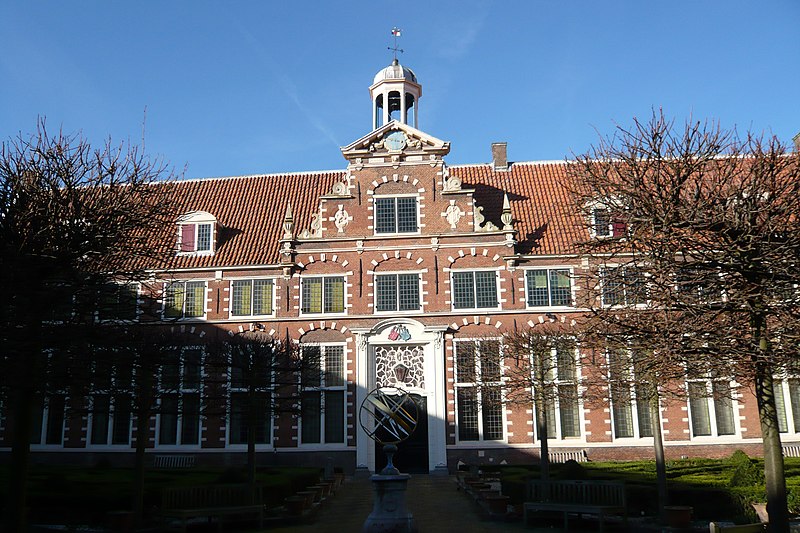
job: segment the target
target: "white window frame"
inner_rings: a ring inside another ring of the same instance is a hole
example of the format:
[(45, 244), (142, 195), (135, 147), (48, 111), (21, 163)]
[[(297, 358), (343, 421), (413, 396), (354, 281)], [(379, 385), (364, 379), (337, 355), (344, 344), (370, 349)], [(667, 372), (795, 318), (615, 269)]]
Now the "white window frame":
[[(585, 441), (585, 424), (581, 394), (582, 390), (580, 383), (581, 378), (580, 351), (577, 342), (573, 340), (574, 345), (572, 352), (575, 374), (573, 380), (565, 380), (560, 378), (558, 374), (557, 346), (551, 347), (550, 352), (548, 375), (546, 378), (548, 387), (555, 387), (555, 394), (550, 399), (553, 403), (551, 407), (554, 415), (553, 428), (548, 425), (548, 440), (556, 440), (570, 442), (578, 442)], [(561, 396), (558, 389), (565, 386), (574, 387), (577, 396), (578, 436), (564, 436), (561, 412)], [(536, 426), (536, 406), (534, 402), (534, 426)], [(541, 442), (541, 436), (536, 429), (535, 438)], [(531, 361), (531, 370), (535, 372), (535, 363)], [(532, 394), (536, 393), (535, 386), (531, 390)], [(536, 383), (536, 377), (532, 381)], [(554, 434), (550, 433), (555, 430)]]
[[(642, 309), (647, 307), (650, 301), (648, 293), (648, 273), (639, 266), (628, 264), (617, 265), (613, 264), (607, 264), (600, 267), (599, 275), (601, 304), (603, 308), (638, 309)], [(605, 272), (608, 270), (617, 270), (623, 268), (623, 274), (622, 278), (618, 278), (622, 283), (618, 290), (622, 291), (622, 302), (618, 303), (606, 303), (606, 285)], [(643, 302), (637, 303), (628, 303), (628, 290), (626, 278), (628, 270), (635, 270), (641, 275), (643, 285), (642, 290), (644, 294)]]
[[(234, 382), (234, 363), (231, 356), (229, 363), (229, 375), (228, 402), (226, 428), (226, 447), (233, 449), (247, 449), (247, 442), (237, 443), (232, 443), (233, 401), (233, 394), (247, 394), (248, 390), (246, 382), (243, 387)], [(272, 450), (275, 437), (275, 418), (272, 408), (267, 411), (267, 422), (269, 429), (269, 433), (267, 442), (255, 442), (256, 450)], [(267, 395), (267, 400), (271, 405), (274, 400), (275, 390), (275, 374), (274, 369), (270, 368), (271, 375), (269, 388), (256, 393)]]
[[(611, 351), (605, 353), (606, 362), (609, 366), (608, 376), (608, 392), (609, 412), (611, 423), (611, 433), (612, 441), (626, 441), (639, 440), (652, 441), (654, 436), (642, 436), (640, 408), (635, 385), (641, 381), (635, 374), (634, 363), (631, 350), (627, 348), (619, 348), (625, 352), (621, 355), (626, 358), (627, 365), (625, 369), (627, 382), (618, 383), (619, 380), (614, 379), (612, 372), (614, 364), (611, 360)], [(633, 432), (632, 436), (618, 436), (617, 422), (615, 414), (613, 387), (624, 387), (629, 399), (627, 406), (630, 410)], [(652, 434), (659, 430), (657, 423), (648, 411), (647, 415), (650, 421)], [(649, 405), (645, 405), (648, 410)]]
[[(203, 346), (183, 346), (175, 348), (178, 355), (178, 386), (174, 389), (167, 389), (162, 387), (163, 373), (159, 376), (158, 383), (160, 394), (158, 401), (159, 405), (159, 411), (156, 416), (155, 447), (172, 450), (177, 449), (199, 449), (202, 445), (204, 392), (205, 380), (206, 376), (205, 367), (206, 354)], [(176, 418), (176, 443), (161, 443), (162, 415), (161, 408), (166, 395), (177, 397), (178, 406)], [(197, 431), (197, 443), (183, 443), (183, 427), (185, 413), (183, 409), (184, 394), (196, 394), (198, 398)], [(200, 374), (197, 388), (184, 387), (185, 367), (185, 352), (195, 350), (200, 352), (199, 368)]]
[[(800, 410), (800, 377), (790, 373), (786, 375), (773, 376), (776, 401), (778, 405), (778, 393), (783, 405), (783, 413), (786, 423), (787, 431), (782, 431), (780, 435), (787, 436), (794, 436), (800, 433), (800, 412), (795, 412)], [(797, 392), (798, 406), (793, 405), (791, 390), (789, 383), (791, 381), (798, 382)], [(781, 414), (779, 411), (779, 424)]]
[[(373, 231), (374, 235), (379, 236), (408, 235), (419, 235), (421, 232), (420, 197), (418, 193), (405, 193), (403, 194), (376, 194), (372, 196), (372, 201)], [(413, 198), (417, 201), (415, 202), (416, 216), (416, 231), (399, 231), (399, 223), (397, 207), (397, 198)], [(383, 231), (378, 231), (378, 199), (394, 199), (394, 208), (395, 228), (395, 232)]]
[(108, 286), (113, 285), (117, 285), (117, 291), (121, 290), (124, 286), (131, 288), (133, 293), (135, 293), (134, 312), (134, 319), (120, 318), (103, 318), (99, 309), (96, 313), (96, 321), (102, 323), (132, 323), (139, 320), (141, 313), (140, 305), (141, 303), (141, 284), (137, 282), (114, 281), (107, 284)]
[[(484, 311), (489, 310), (497, 310), (502, 309), (500, 286), (500, 269), (494, 268), (479, 268), (475, 269), (454, 269), (450, 270), (450, 291), (451, 307), (452, 311), (459, 312)], [(455, 274), (471, 273), (473, 278), (472, 289), (473, 299), (476, 306), (478, 301), (477, 285), (475, 274), (479, 272), (493, 272), (495, 276), (495, 289), (496, 305), (492, 307), (456, 307), (455, 280)]]
[[(214, 256), (216, 247), (217, 218), (205, 211), (194, 211), (184, 215), (177, 220), (177, 250), (176, 254), (179, 256)], [(184, 245), (183, 240), (183, 227), (189, 225), (194, 225), (194, 238), (191, 244), (192, 250), (182, 250)], [(208, 249), (198, 250), (200, 226), (209, 226), (209, 245)]]
[[(301, 316), (343, 316), (347, 314), (348, 304), (348, 276), (343, 273), (340, 274), (301, 275), (300, 279), (300, 304), (299, 311)], [(325, 278), (342, 278), (343, 282), (343, 299), (341, 312), (325, 312)], [(310, 279), (322, 279), (322, 290), (320, 308), (321, 312), (307, 311), (303, 310), (305, 305), (304, 296), (304, 284)]]
[[(42, 399), (42, 412), (41, 423), (38, 442), (30, 444), (31, 449), (47, 449), (64, 448), (66, 436), (65, 432), (67, 417), (67, 407), (70, 401), (70, 397), (66, 394), (56, 392), (56, 393), (45, 395)], [(47, 443), (48, 427), (50, 420), (50, 405), (52, 398), (57, 396), (63, 398), (64, 405), (61, 417), (60, 442), (56, 443)]]
[[(103, 393), (91, 393), (89, 399), (91, 405), (89, 413), (86, 434), (86, 448), (111, 448), (115, 449), (130, 448), (132, 443), (132, 430), (134, 417), (131, 398), (129, 398), (130, 405), (128, 416), (128, 421), (127, 442), (123, 443), (114, 443), (115, 416), (119, 413), (116, 404), (117, 399), (123, 394), (113, 394), (113, 392), (107, 392)], [(105, 443), (93, 443), (92, 438), (95, 422), (95, 415), (94, 404), (96, 396), (103, 396), (107, 397), (109, 402), (107, 416), (108, 418), (106, 432), (106, 439)]]
[[(229, 319), (238, 319), (256, 317), (274, 317), (276, 312), (276, 278), (272, 277), (245, 277), (241, 278), (231, 278), (229, 285)], [(256, 314), (252, 313), (253, 307), (253, 294), (252, 289), (255, 281), (271, 281), (272, 285), (270, 308), (272, 313), (264, 314)], [(246, 314), (238, 315), (234, 314), (234, 297), (235, 299), (234, 283), (250, 282), (251, 290), (250, 314)]]
[[(177, 320), (183, 321), (200, 320), (205, 320), (207, 316), (207, 311), (208, 285), (207, 280), (188, 279), (186, 280), (165, 281), (163, 287), (162, 310), (162, 320), (168, 321)], [(190, 283), (203, 283), (202, 302), (202, 315), (186, 317), (186, 285)], [(184, 288), (183, 293), (183, 299), (181, 307), (181, 312), (180, 316), (171, 317), (167, 315), (167, 304), (169, 291), (175, 284), (183, 284)]]
[[(541, 267), (533, 267), (523, 269), (524, 275), (524, 281), (526, 308), (541, 310), (554, 310), (575, 309), (575, 285), (573, 282), (574, 276), (573, 267), (569, 266), (543, 266)], [(567, 270), (570, 281), (570, 305), (552, 305), (552, 290), (550, 276), (550, 271), (560, 271)], [(528, 273), (534, 271), (545, 271), (547, 279), (548, 304), (543, 306), (537, 305), (533, 305), (529, 297), (529, 284)]]
[[(505, 395), (503, 385), (504, 351), (503, 338), (461, 338), (453, 340), (454, 385), (455, 417), (455, 433), (456, 443), (461, 445), (502, 446), (507, 445), (508, 436), (505, 403)], [(460, 439), (460, 421), (459, 390), (472, 390), (476, 397), (476, 412), (478, 428), (478, 434), (477, 439)], [(486, 439), (484, 424), (484, 407), (481, 395), (487, 386), (491, 388), (496, 387), (499, 396), (499, 408), (501, 419), (501, 430), (502, 434), (499, 439)], [(498, 343), (500, 378), (497, 382), (482, 383), (480, 346), (481, 342), (494, 342)], [(459, 382), (458, 353), (458, 344), (472, 343), (475, 347), (474, 372), (474, 381)]]
[[(737, 384), (732, 380), (725, 378), (715, 378), (707, 376), (699, 378), (686, 378), (686, 403), (689, 426), (689, 436), (692, 441), (708, 441), (722, 439), (741, 440), (742, 438), (739, 415), (738, 395), (734, 393)], [(705, 386), (706, 396), (699, 399), (706, 401), (710, 430), (710, 435), (695, 435), (690, 387), (693, 384), (701, 384)], [(715, 383), (722, 383), (729, 388), (731, 405), (731, 414), (733, 425), (733, 434), (720, 434), (717, 423), (717, 399), (713, 394), (713, 387)]]
[[(301, 395), (305, 392), (311, 392), (318, 393), (320, 398), (319, 427), (319, 442), (303, 442), (303, 419), (302, 415), (298, 418), (297, 437), (299, 447), (306, 449), (319, 449), (342, 448), (347, 446), (348, 438), (348, 427), (347, 416), (348, 400), (347, 389), (348, 385), (347, 376), (347, 361), (348, 351), (346, 343), (338, 342), (321, 343), (300, 343), (301, 354), (304, 347), (318, 347), (320, 351), (320, 386), (306, 386), (300, 383)], [(343, 398), (342, 414), (342, 426), (343, 440), (339, 442), (326, 442), (325, 428), (326, 422), (325, 395), (326, 391), (341, 392)], [(342, 351), (342, 373), (339, 377), (342, 384), (329, 386), (326, 382), (327, 366), (327, 347), (340, 347)]]
[[(392, 271), (390, 272), (375, 272), (373, 278), (373, 301), (374, 309), (376, 314), (409, 314), (418, 313), (423, 310), (422, 285), (422, 271)], [(415, 275), (417, 278), (417, 285), (418, 307), (414, 309), (406, 310), (399, 310), (400, 299), (399, 295), (400, 291), (399, 275)], [(378, 278), (383, 276), (393, 276), (398, 280), (394, 302), (397, 308), (396, 310), (384, 310), (382, 311), (378, 309)]]

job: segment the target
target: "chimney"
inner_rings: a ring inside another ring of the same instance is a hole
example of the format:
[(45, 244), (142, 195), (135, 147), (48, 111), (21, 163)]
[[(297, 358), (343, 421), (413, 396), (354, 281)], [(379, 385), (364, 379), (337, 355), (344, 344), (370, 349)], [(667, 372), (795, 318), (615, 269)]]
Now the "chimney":
[(507, 147), (507, 142), (496, 142), (491, 144), (492, 158), (492, 166), (495, 171), (500, 170), (504, 171), (508, 170)]
[(800, 152), (800, 133), (798, 133), (793, 137), (794, 149), (796, 152)]

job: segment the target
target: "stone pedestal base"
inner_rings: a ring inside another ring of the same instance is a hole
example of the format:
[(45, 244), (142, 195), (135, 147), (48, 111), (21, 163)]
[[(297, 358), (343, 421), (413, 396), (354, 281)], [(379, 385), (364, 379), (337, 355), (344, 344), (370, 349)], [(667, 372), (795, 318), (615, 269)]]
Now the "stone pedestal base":
[(378, 474), (371, 476), (374, 492), (374, 506), (362, 529), (362, 533), (417, 533), (417, 527), (413, 517), (406, 509), (406, 495), (407, 483), (411, 476), (407, 474), (383, 475)]

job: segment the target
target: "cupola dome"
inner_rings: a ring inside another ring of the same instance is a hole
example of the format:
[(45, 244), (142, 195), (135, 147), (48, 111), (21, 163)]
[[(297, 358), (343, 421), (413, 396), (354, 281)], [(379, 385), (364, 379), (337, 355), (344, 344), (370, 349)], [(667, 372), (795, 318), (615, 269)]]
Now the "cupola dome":
[(374, 77), (373, 84), (377, 83), (384, 80), (408, 80), (417, 83), (417, 79), (415, 74), (411, 69), (400, 64), (396, 58), (392, 62), (392, 64), (379, 71)]

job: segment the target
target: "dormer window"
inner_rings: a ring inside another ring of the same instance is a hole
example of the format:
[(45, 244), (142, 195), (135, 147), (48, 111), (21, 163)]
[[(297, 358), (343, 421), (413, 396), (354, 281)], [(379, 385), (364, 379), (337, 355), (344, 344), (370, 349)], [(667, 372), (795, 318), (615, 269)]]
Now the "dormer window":
[(620, 210), (614, 210), (602, 204), (598, 204), (591, 209), (591, 219), (590, 223), (592, 236), (596, 238), (607, 238), (611, 237), (616, 238), (625, 237), (628, 229), (625, 218)]
[(196, 211), (181, 217), (178, 221), (177, 249), (179, 255), (213, 255), (215, 250), (215, 240), (216, 218), (209, 213), (201, 211)]

